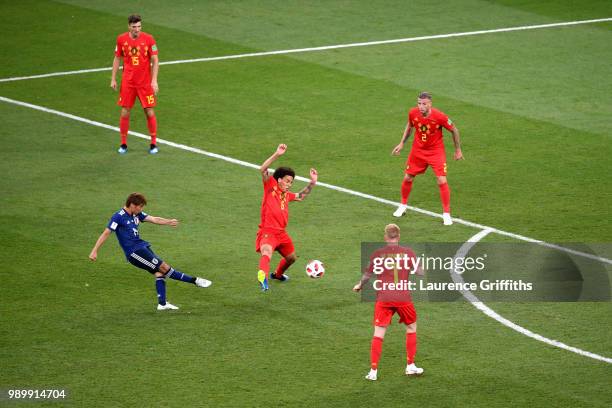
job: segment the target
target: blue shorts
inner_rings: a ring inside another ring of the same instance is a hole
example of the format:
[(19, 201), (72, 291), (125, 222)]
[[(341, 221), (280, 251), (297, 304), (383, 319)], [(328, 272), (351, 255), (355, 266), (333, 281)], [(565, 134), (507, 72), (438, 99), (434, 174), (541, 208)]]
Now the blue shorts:
[(161, 264), (162, 264), (163, 260), (156, 255), (149, 247), (145, 247), (137, 250), (130, 254), (127, 258), (130, 263), (135, 266), (142, 269), (146, 270), (151, 273), (154, 273), (158, 271)]

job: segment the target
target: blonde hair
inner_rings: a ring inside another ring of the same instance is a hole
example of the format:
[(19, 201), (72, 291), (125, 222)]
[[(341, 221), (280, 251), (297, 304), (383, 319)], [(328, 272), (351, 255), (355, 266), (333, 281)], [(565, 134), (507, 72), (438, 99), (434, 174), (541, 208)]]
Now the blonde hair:
[(391, 239), (398, 239), (400, 236), (400, 228), (398, 225), (394, 224), (389, 224), (385, 226), (385, 237)]

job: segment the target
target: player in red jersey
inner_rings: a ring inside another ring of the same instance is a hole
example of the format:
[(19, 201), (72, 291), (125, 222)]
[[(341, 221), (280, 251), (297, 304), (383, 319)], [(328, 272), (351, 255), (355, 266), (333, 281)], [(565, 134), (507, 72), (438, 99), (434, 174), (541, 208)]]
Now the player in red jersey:
[(282, 257), (274, 273), (271, 277), (280, 281), (285, 281), (289, 278), (284, 273), (296, 260), (293, 242), (285, 230), (288, 220), (288, 204), (292, 201), (303, 201), (310, 193), (317, 181), (318, 175), (316, 169), (310, 169), (310, 183), (297, 194), (289, 191), (294, 180), (295, 172), (289, 167), (279, 167), (271, 175), (267, 169), (276, 159), (285, 153), (287, 148), (286, 144), (280, 144), (274, 154), (267, 159), (260, 167), (263, 183), (264, 192), (261, 209), (261, 220), (256, 240), (256, 251), (261, 253), (257, 278), (262, 290), (266, 292), (269, 288), (268, 282), (271, 258), (274, 251), (278, 251)]
[(452, 219), (450, 215), (450, 191), (447, 181), (447, 166), (443, 138), (442, 128), (446, 129), (452, 133), (455, 150), (454, 160), (464, 159), (460, 145), (459, 131), (449, 118), (442, 112), (432, 107), (432, 96), (427, 92), (421, 92), (417, 100), (417, 107), (409, 110), (408, 122), (400, 142), (392, 151), (392, 155), (399, 155), (413, 128), (416, 129), (411, 151), (408, 157), (405, 170), (405, 176), (401, 188), (401, 204), (394, 213), (394, 217), (400, 217), (406, 213), (408, 199), (412, 186), (414, 177), (425, 172), (428, 166), (432, 167), (437, 178), (443, 210), (443, 217), (444, 225), (452, 225)]
[[(412, 262), (417, 258), (411, 248), (399, 246), (400, 234), (400, 228), (394, 224), (390, 224), (385, 227), (384, 239), (387, 245), (373, 253), (370, 259), (370, 265), (360, 281), (353, 287), (353, 291), (359, 292), (365, 283), (369, 281), (374, 272), (378, 282), (374, 282), (374, 287), (377, 291), (377, 295), (374, 312), (374, 333), (371, 343), (371, 368), (365, 379), (373, 381), (377, 381), (378, 364), (382, 350), (382, 345), (387, 328), (390, 324), (395, 313), (400, 316), (399, 322), (406, 325), (406, 344), (407, 364), (405, 375), (420, 375), (425, 371), (414, 364), (417, 346), (416, 331), (416, 312), (407, 288), (390, 287), (385, 285), (408, 282), (411, 273), (416, 273), (422, 275), (423, 271), (418, 263)], [(408, 261), (405, 265), (401, 264), (393, 269), (385, 268), (383, 264), (378, 264), (382, 271), (374, 270), (375, 259), (395, 258), (399, 255), (401, 257), (407, 256)]]
[(134, 104), (136, 97), (138, 97), (146, 115), (151, 141), (149, 153), (155, 154), (159, 151), (156, 144), (157, 130), (157, 123), (154, 108), (156, 104), (156, 96), (159, 90), (157, 81), (159, 65), (158, 49), (153, 36), (141, 31), (141, 16), (131, 14), (128, 18), (128, 27), (129, 31), (118, 36), (117, 39), (110, 86), (113, 90), (117, 89), (116, 75), (122, 58), (123, 60), (123, 70), (118, 105), (121, 106), (120, 127), (121, 145), (118, 151), (121, 155), (127, 152), (127, 136), (129, 128), (130, 111)]

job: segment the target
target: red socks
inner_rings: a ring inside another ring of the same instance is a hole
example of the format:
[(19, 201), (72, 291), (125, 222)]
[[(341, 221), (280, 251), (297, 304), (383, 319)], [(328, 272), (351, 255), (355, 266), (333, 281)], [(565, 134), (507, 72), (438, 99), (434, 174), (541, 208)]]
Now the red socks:
[(443, 184), (439, 185), (441, 202), (442, 202), (443, 210), (444, 213), (450, 213), (450, 190), (447, 182)]
[[(121, 145), (127, 145), (127, 136), (129, 128), (130, 116), (120, 116), (120, 126)], [(147, 114), (147, 124), (151, 138), (151, 144), (156, 144), (157, 130), (157, 123), (155, 115), (149, 116)]]
[(417, 339), (416, 332), (411, 332), (413, 333), (406, 333), (406, 348), (407, 360), (407, 364), (411, 364), (414, 362), (414, 358), (416, 353), (417, 345)]
[(283, 275), (283, 274), (288, 268), (290, 266), (285, 259), (286, 258), (281, 258), (281, 259), (275, 271), (275, 276), (280, 277)]
[(130, 116), (121, 116), (120, 119), (120, 127), (121, 145), (127, 145), (127, 136), (129, 128)]
[(157, 127), (156, 115), (149, 116), (147, 114), (147, 124), (151, 138), (151, 144), (156, 145)]
[(266, 255), (262, 255), (260, 259), (259, 265), (259, 269), (265, 272), (266, 278), (270, 277), (269, 276), (270, 263), (270, 259), (271, 258)]
[(403, 204), (407, 204), (410, 192), (412, 187), (413, 181), (408, 181), (404, 179), (401, 186), (401, 203)]
[[(444, 213), (450, 213), (450, 190), (447, 182), (443, 184), (438, 185), (440, 190), (440, 196)], [(413, 181), (408, 182), (405, 178), (402, 183), (401, 190), (401, 204), (407, 204), (410, 192), (412, 187)]]
[(383, 338), (378, 337), (374, 336), (372, 339), (371, 346), (371, 368), (375, 370), (377, 369), (378, 364), (382, 350)]
[[(375, 370), (377, 369), (379, 360), (381, 355), (382, 351), (383, 338), (378, 337), (374, 336), (371, 342), (371, 368)], [(417, 346), (417, 336), (415, 331), (411, 333), (406, 333), (406, 346), (407, 364), (411, 364), (414, 363), (414, 358), (416, 354)]]

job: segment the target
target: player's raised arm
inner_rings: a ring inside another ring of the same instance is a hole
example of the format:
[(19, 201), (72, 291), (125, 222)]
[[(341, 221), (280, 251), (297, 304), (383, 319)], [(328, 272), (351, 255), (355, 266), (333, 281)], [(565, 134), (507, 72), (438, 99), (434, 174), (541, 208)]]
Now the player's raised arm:
[(460, 136), (459, 131), (455, 125), (451, 131), (452, 133), (453, 141), (455, 149), (454, 158), (455, 160), (459, 160), (464, 159), (461, 148), (460, 141)]
[(312, 168), (310, 170), (310, 180), (309, 184), (296, 195), (295, 201), (303, 201), (310, 193), (317, 182), (318, 178), (318, 174), (316, 169)]
[(405, 143), (410, 136), (411, 133), (413, 128), (412, 124), (409, 119), (404, 132), (399, 144), (392, 149), (392, 155), (399, 155), (399, 154), (403, 148)]
[(105, 229), (101, 234), (95, 244), (89, 255), (89, 259), (93, 261), (96, 261), (97, 257), (97, 252), (98, 250), (103, 244), (110, 235), (111, 234), (111, 230), (109, 228), (105, 228)]
[(149, 222), (158, 225), (168, 225), (174, 227), (176, 227), (179, 223), (180, 222), (176, 219), (167, 219), (165, 218), (148, 215), (144, 218), (143, 222)]
[(287, 145), (285, 144), (279, 144), (275, 152), (267, 159), (263, 163), (260, 168), (260, 171), (265, 182), (269, 177), (268, 170), (271, 164), (279, 157), (285, 153), (287, 149)]

